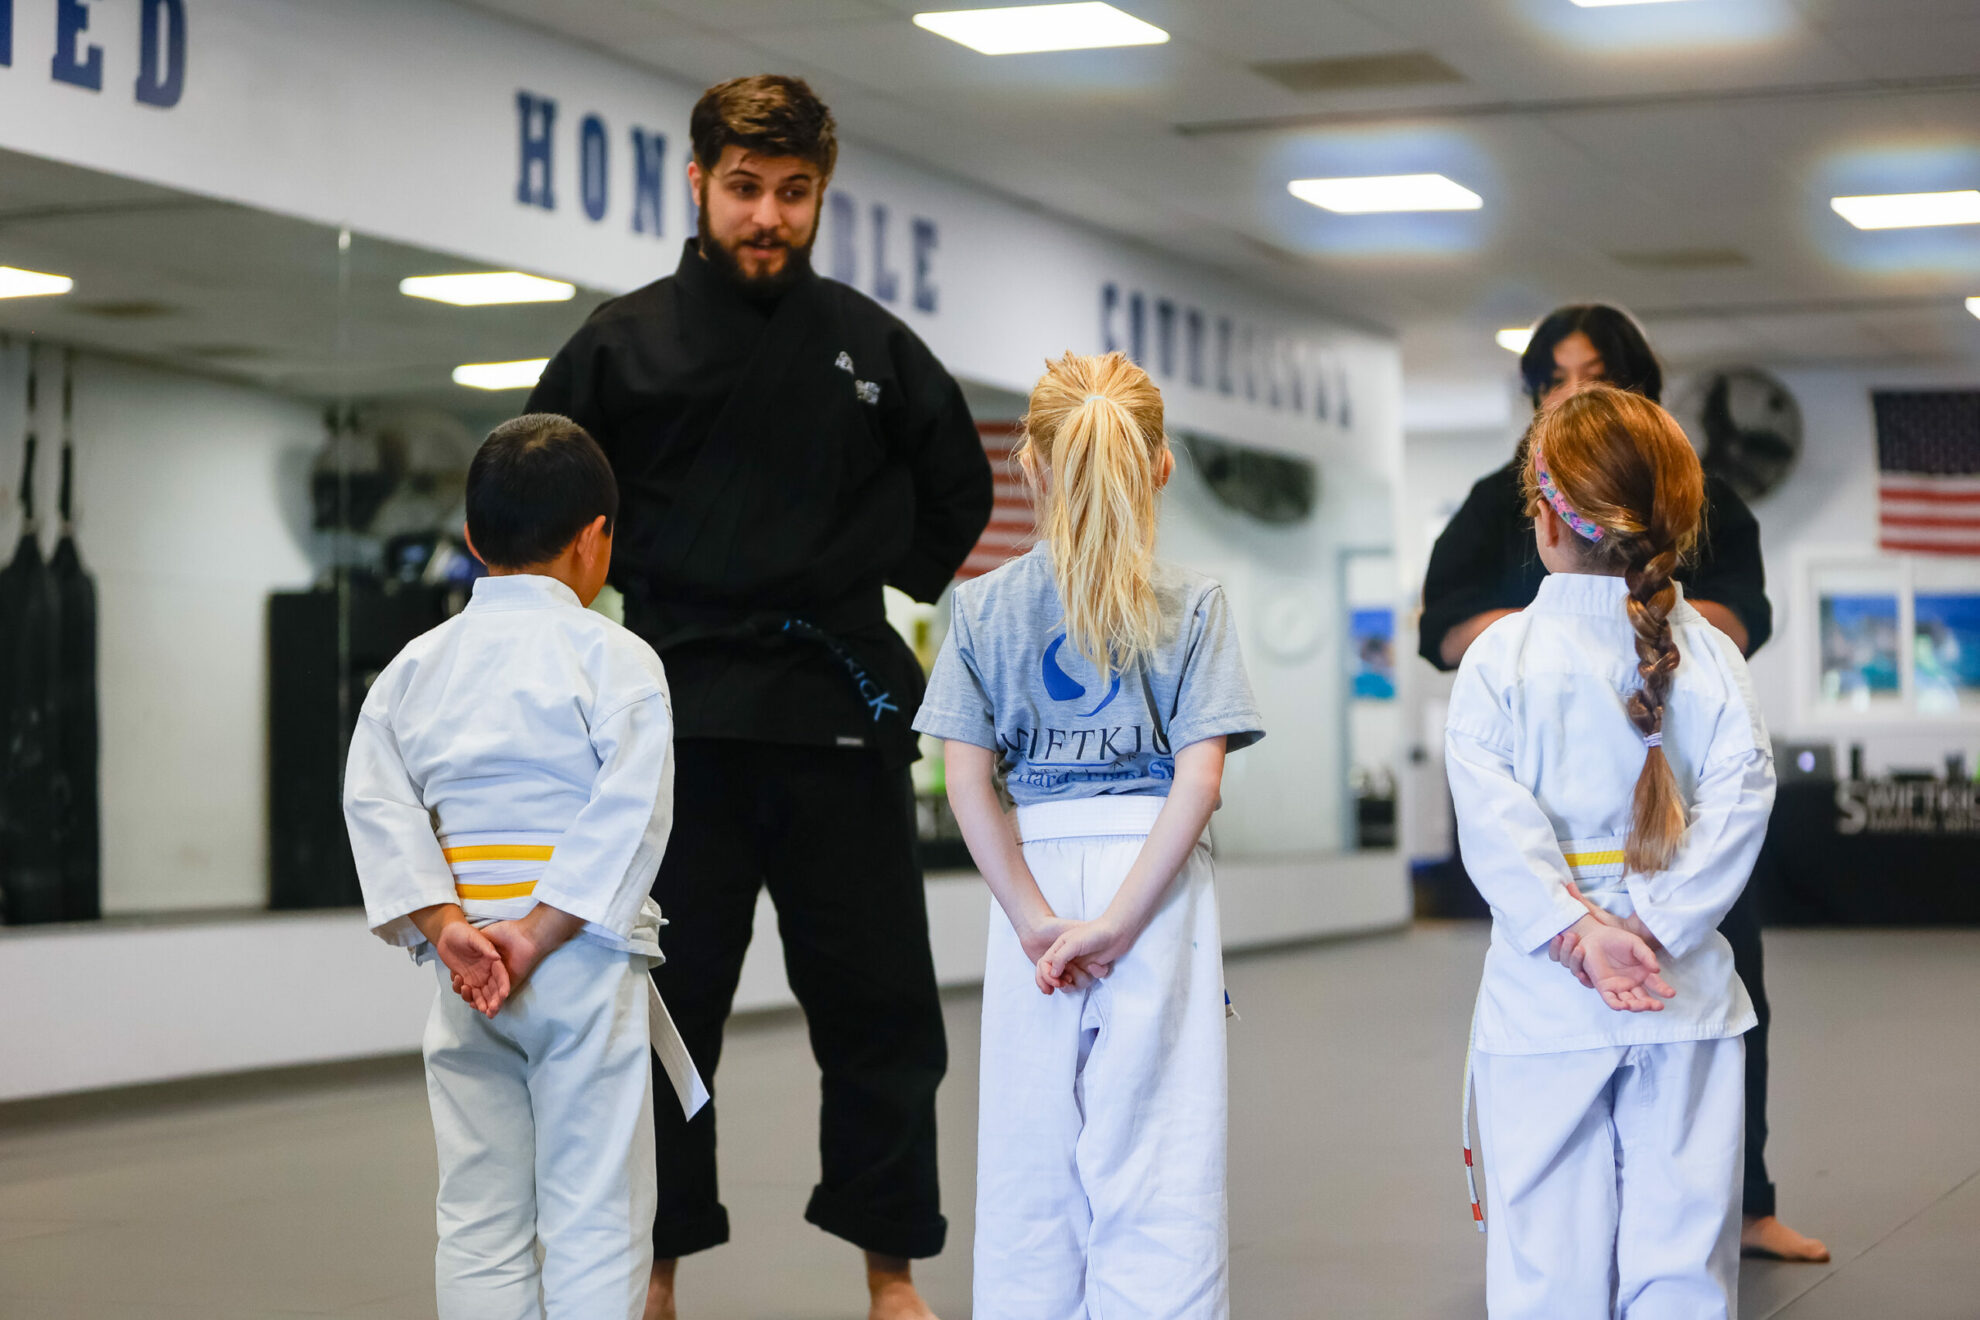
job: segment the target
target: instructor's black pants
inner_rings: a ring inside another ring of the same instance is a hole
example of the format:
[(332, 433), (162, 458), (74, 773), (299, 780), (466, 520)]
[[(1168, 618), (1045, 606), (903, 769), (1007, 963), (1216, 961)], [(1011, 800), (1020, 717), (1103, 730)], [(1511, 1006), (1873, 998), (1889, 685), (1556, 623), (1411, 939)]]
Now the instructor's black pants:
[(1735, 970), (1749, 993), (1757, 1018), (1757, 1025), (1745, 1034), (1745, 1120), (1743, 1214), (1755, 1216), (1774, 1215), (1776, 1207), (1775, 1185), (1769, 1179), (1765, 1161), (1767, 1133), (1768, 1034), (1771, 1014), (1765, 990), (1761, 933), (1753, 895), (1754, 887), (1751, 881), (1718, 927), (1731, 946)]
[[(941, 1252), (947, 1224), (939, 1209), (935, 1097), (948, 1057), (932, 961), (908, 772), (887, 769), (868, 751), (710, 739), (677, 741), (673, 832), (652, 891), (668, 924), (660, 932), (665, 959), (654, 978), (702, 1076), (714, 1092), (722, 1038), (751, 936), (759, 889), (766, 885), (776, 906), (788, 980), (807, 1019), (812, 1049), (823, 1076), (819, 1144), (823, 1171), (806, 1211), (808, 1221), (871, 1252), (921, 1259)], [(718, 1245), (729, 1238), (728, 1214), (719, 1199), (715, 1156), (717, 1104), (685, 1122), (664, 1074), (655, 1072), (659, 1205), (654, 1228), (655, 1256), (669, 1259)]]

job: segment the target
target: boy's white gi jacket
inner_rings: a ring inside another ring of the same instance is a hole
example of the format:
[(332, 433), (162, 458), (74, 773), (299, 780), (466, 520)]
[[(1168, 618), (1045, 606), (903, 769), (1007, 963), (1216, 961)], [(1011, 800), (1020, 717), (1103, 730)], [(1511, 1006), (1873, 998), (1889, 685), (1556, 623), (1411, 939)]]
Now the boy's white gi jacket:
[(648, 893), (671, 831), (674, 769), (670, 699), (662, 663), (645, 641), (583, 605), (569, 587), (547, 576), (515, 575), (479, 579), (465, 612), (414, 640), (379, 674), (363, 705), (352, 741), (345, 787), (345, 812), (370, 926), (378, 936), (423, 958), (431, 952), (407, 914), (434, 904), (458, 902), (476, 925), (523, 916), (540, 901), (586, 920), (580, 938), (658, 960), (660, 912)]
[[(1773, 754), (1737, 647), (1681, 598), (1669, 617), (1680, 658), (1665, 711), (1663, 745), (1688, 808), (1689, 827), (1670, 868), (1652, 875), (1626, 874), (1621, 860), (1646, 744), (1626, 715), (1625, 700), (1640, 684), (1623, 578), (1555, 573), (1544, 579), (1533, 605), (1490, 626), (1467, 651), (1453, 689), (1446, 733), (1446, 758), (1464, 864), (1494, 916), (1472, 1042), (1479, 1051), (1520, 1054), (1727, 1037), (1748, 1031), (1757, 1021), (1718, 925), (1742, 890), (1760, 850), (1774, 797)], [(1678, 994), (1659, 1012), (1616, 1012), (1547, 956), (1550, 940), (1586, 913), (1564, 887), (1571, 876), (1585, 895), (1618, 915), (1638, 914), (1664, 947), (1661, 972)]]

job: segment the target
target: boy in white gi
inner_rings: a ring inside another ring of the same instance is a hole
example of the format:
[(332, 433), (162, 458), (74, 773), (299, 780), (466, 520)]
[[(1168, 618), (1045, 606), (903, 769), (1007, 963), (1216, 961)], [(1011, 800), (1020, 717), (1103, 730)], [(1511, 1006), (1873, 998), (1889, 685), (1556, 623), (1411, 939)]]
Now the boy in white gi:
[[(1033, 391), (1017, 455), (1038, 502), (1043, 540), (1030, 553), (955, 589), (952, 620), (914, 728), (945, 739), (948, 793), (971, 852), (995, 895), (984, 985), (973, 1315), (979, 1320), (1075, 1320), (1079, 1317), (1214, 1320), (1227, 1316), (1225, 1003), (1217, 911), (1205, 827), (1218, 802), (1224, 754), (1262, 737), (1222, 589), (1211, 579), (1153, 559), (1159, 491), (1173, 470), (1160, 394), (1144, 372), (1118, 354), (1055, 361)], [(1015, 834), (992, 781), (1000, 764), (1017, 807)]]
[[(441, 1320), (638, 1317), (645, 1301), (656, 1199), (649, 1057), (649, 967), (659, 959), (659, 911), (647, 894), (670, 832), (673, 768), (669, 693), (660, 660), (643, 641), (586, 607), (599, 591), (609, 563), (618, 492), (606, 457), (582, 430), (559, 416), (530, 415), (498, 427), (474, 458), (467, 484), (467, 538), (488, 568), (464, 613), (413, 641), (378, 677), (364, 702), (351, 747), (343, 805), (372, 930), (438, 965), (439, 988), (422, 1043), (439, 1160), (437, 1291)], [(665, 1060), (672, 1027), (655, 1003), (653, 1026)]]
[(1671, 575), (1700, 532), (1703, 478), (1695, 452), (1668, 413), (1641, 396), (1598, 385), (1543, 411), (1527, 437), (1526, 484), (1539, 552), (1550, 571), (1533, 605), (1490, 626), (1466, 654), (1452, 694), (1446, 755), (1465, 866), (1494, 912), (1472, 1039), (1488, 1201), (1488, 1309), (1495, 1319), (1617, 1316), (1637, 1320), (1704, 1320), (1736, 1312), (1743, 1119), (1743, 1041), (1756, 1018), (1718, 925), (1746, 882), (1762, 840), (1775, 791), (1771, 752), (1738, 648), (1685, 602)]

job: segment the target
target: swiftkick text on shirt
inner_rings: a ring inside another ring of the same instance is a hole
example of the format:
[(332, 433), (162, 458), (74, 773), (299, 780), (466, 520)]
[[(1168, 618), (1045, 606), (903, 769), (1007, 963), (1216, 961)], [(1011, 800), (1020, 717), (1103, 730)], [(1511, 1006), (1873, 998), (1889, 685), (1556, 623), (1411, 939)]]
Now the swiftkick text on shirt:
[[(1017, 767), (1009, 774), (1009, 783), (1048, 789), (1072, 783), (1103, 783), (1142, 779), (1170, 780), (1175, 776), (1172, 748), (1160, 729), (1135, 724), (1078, 729), (1016, 729), (997, 734), (1000, 753)], [(1143, 753), (1144, 743), (1156, 756), (1138, 766), (1136, 761)], [(1070, 762), (1052, 759), (1069, 753)], [(1091, 763), (1087, 762), (1089, 747), (1093, 753)]]

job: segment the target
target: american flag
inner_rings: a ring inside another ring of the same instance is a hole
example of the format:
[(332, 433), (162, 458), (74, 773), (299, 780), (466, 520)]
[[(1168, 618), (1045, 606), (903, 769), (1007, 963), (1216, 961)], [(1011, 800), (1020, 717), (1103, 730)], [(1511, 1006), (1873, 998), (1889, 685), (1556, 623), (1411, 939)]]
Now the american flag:
[(1872, 395), (1880, 470), (1880, 542), (1885, 551), (1980, 557), (1980, 391), (1946, 390), (1942, 391), (1875, 391)]
[(978, 422), (978, 430), (993, 471), (995, 493), (993, 509), (988, 525), (956, 576), (964, 580), (986, 573), (1029, 549), (1034, 530), (1034, 516), (1028, 492), (1015, 464), (1010, 461), (1010, 452), (1017, 439), (1018, 427), (1010, 422)]

